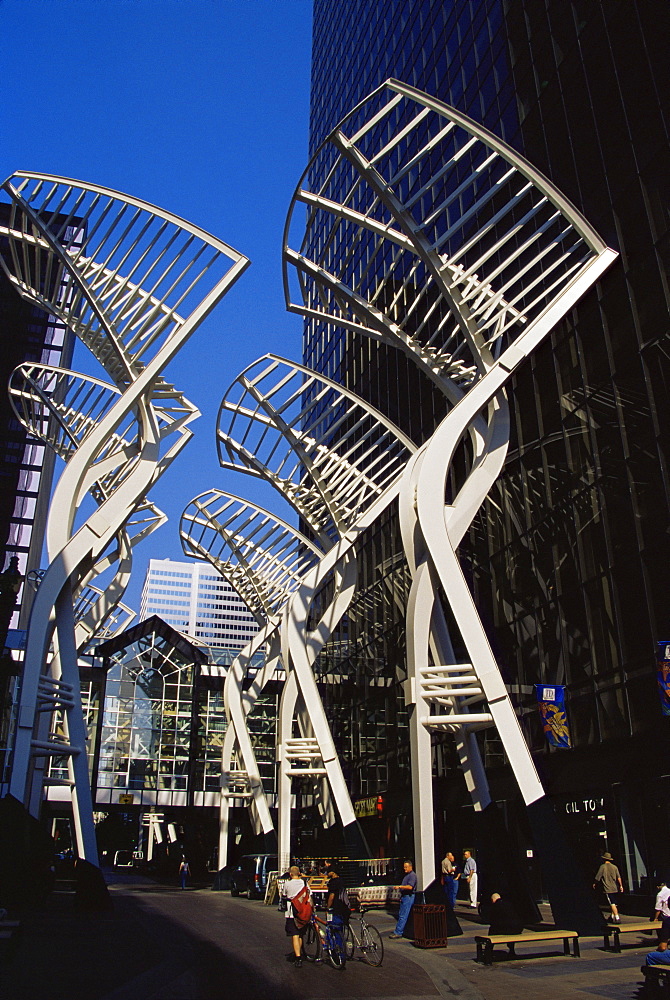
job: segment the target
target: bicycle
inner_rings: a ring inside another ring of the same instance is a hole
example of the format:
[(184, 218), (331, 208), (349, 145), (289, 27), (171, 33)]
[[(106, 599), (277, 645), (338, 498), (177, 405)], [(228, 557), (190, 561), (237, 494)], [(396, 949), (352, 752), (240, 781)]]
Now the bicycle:
[(303, 955), (308, 962), (317, 962), (323, 960), (321, 956), (323, 951), (333, 969), (343, 970), (346, 964), (346, 953), (343, 929), (330, 923), (326, 923), (313, 913), (304, 935), (302, 945)]
[(360, 923), (360, 933), (350, 922), (346, 929), (345, 938), (345, 949), (347, 959), (351, 960), (357, 946), (364, 960), (373, 967), (378, 967), (382, 964), (384, 952), (383, 942), (380, 933), (376, 927), (365, 920), (365, 909), (361, 909), (358, 915)]

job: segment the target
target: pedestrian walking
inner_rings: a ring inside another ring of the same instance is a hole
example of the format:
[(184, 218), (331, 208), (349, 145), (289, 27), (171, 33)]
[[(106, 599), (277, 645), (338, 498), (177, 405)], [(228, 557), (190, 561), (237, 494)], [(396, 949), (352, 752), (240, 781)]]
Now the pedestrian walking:
[(478, 882), (478, 874), (477, 865), (471, 851), (466, 849), (463, 853), (463, 858), (464, 862), (462, 875), (468, 883), (470, 902), (470, 908), (477, 908)]
[(619, 923), (620, 919), (615, 899), (619, 892), (623, 893), (623, 885), (620, 873), (613, 861), (612, 853), (606, 852), (601, 857), (603, 862), (596, 873), (593, 888), (600, 889), (611, 911), (611, 921)]
[(186, 887), (187, 879), (190, 874), (190, 870), (188, 861), (184, 858), (182, 858), (179, 868), (179, 872), (181, 887), (183, 891)]
[(400, 903), (397, 923), (394, 932), (388, 936), (392, 939), (402, 938), (408, 919), (410, 912), (414, 904), (417, 885), (417, 878), (416, 874), (413, 870), (413, 863), (410, 861), (405, 861), (403, 867), (404, 867), (405, 875), (401, 884), (395, 887), (400, 890)]
[(299, 867), (294, 865), (289, 868), (289, 879), (283, 886), (282, 895), (287, 901), (285, 928), (286, 935), (291, 938), (293, 950), (293, 961), (296, 967), (302, 967), (302, 939), (311, 918), (313, 907), (311, 891), (307, 882), (301, 874)]
[(455, 859), (453, 853), (448, 851), (441, 863), (442, 875), (442, 881), (445, 895), (452, 909), (454, 908), (458, 889), (458, 881), (461, 875), (455, 865)]

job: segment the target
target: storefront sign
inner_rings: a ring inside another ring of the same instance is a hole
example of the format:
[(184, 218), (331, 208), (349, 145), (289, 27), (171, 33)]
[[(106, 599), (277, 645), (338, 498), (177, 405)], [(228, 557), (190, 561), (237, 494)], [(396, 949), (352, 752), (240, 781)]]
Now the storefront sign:
[(670, 640), (657, 642), (657, 680), (662, 712), (665, 716), (670, 716)]
[(550, 745), (559, 748), (571, 748), (571, 740), (565, 705), (565, 687), (561, 685), (536, 685), (536, 695), (542, 719), (544, 732)]
[(580, 814), (589, 815), (595, 815), (600, 813), (604, 808), (604, 801), (603, 797), (596, 797), (592, 798), (588, 798), (568, 800), (565, 804), (565, 812), (569, 815), (576, 815)]
[(381, 815), (383, 810), (383, 796), (373, 796), (354, 801), (354, 811), (357, 818), (367, 818)]

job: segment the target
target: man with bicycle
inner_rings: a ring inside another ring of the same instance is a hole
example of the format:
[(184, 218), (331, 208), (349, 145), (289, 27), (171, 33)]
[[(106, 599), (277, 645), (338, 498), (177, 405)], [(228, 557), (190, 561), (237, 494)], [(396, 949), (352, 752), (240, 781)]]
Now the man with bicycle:
[(333, 867), (331, 866), (327, 872), (328, 880), (328, 886), (327, 909), (331, 916), (331, 921), (334, 926), (343, 930), (348, 923), (351, 912), (351, 908), (347, 890), (343, 881)]
[[(296, 967), (302, 967), (302, 938), (306, 930), (313, 908), (311, 891), (307, 882), (301, 875), (299, 867), (294, 865), (290, 867), (289, 872), (290, 879), (283, 885), (282, 894), (287, 900), (285, 930), (286, 936), (291, 937), (294, 956), (294, 963)], [(306, 911), (307, 906), (310, 910), (308, 917)]]

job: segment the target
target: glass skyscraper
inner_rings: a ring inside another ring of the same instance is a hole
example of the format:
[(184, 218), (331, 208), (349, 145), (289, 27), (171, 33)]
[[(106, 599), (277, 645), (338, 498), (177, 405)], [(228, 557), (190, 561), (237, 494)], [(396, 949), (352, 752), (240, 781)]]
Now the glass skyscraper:
[(214, 651), (223, 649), (238, 653), (258, 631), (258, 625), (248, 608), (231, 585), (206, 563), (151, 559), (142, 592), (140, 615), (141, 619), (157, 614), (175, 629), (202, 641)]
[[(504, 471), (459, 549), (462, 563), (547, 789), (588, 871), (605, 847), (618, 857), (631, 890), (644, 889), (647, 879), (666, 874), (661, 831), (667, 830), (670, 777), (663, 763), (670, 732), (656, 684), (656, 643), (670, 638), (670, 619), (665, 572), (670, 556), (670, 474), (668, 469), (670, 304), (667, 280), (668, 215), (664, 187), (669, 157), (666, 49), (670, 36), (670, 10), (666, 5), (552, 0), (403, 0), (315, 0), (310, 147), (312, 153), (345, 113), (388, 77), (395, 77), (451, 104), (505, 139), (548, 175), (622, 255), (617, 263), (515, 376), (511, 391), (512, 440)], [(383, 816), (363, 821), (371, 845), (390, 854), (412, 850), (406, 720), (401, 686), (404, 672), (403, 613), (392, 593), (403, 595), (405, 567), (394, 514), (364, 539), (359, 588), (343, 630), (318, 663), (337, 744), (344, 757), (353, 798), (384, 795)], [(430, 386), (394, 351), (351, 333), (307, 324), (304, 361), (347, 384), (385, 412), (421, 443), (444, 414)], [(436, 737), (434, 756), (439, 848), (470, 840), (473, 819), (448, 737)], [(503, 805), (521, 857), (532, 847), (516, 788), (494, 729), (480, 736), (493, 797)], [(565, 685), (572, 749), (553, 750), (545, 742), (535, 695), (536, 684)]]

